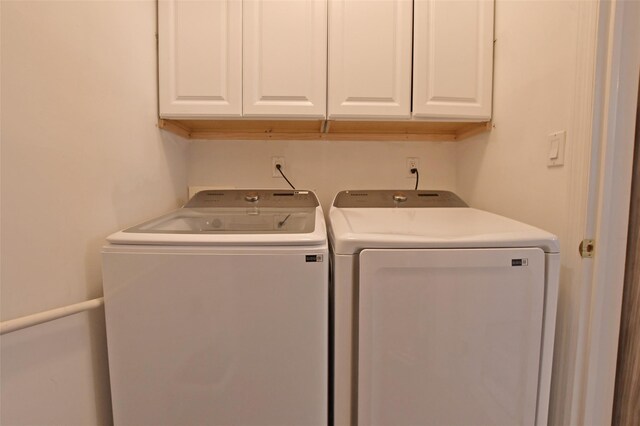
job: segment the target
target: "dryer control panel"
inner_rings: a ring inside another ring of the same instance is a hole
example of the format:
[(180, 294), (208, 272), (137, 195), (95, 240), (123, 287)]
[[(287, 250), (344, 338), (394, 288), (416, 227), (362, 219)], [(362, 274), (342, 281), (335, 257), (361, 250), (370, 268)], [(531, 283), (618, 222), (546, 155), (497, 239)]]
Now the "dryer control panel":
[(348, 190), (339, 192), (334, 201), (333, 206), (340, 208), (433, 208), (441, 207), (445, 208), (460, 207), (469, 207), (462, 199), (452, 192), (448, 191), (432, 190), (434, 191), (424, 190)]

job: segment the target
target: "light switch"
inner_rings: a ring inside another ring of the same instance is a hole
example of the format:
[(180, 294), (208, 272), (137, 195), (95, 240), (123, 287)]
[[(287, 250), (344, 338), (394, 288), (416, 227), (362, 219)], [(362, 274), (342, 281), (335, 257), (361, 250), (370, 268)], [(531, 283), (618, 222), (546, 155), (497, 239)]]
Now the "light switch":
[(547, 167), (561, 166), (564, 165), (564, 155), (566, 136), (566, 131), (560, 131), (548, 135), (548, 146), (549, 146)]
[(557, 160), (559, 151), (559, 142), (557, 138), (553, 138), (550, 142), (550, 146), (549, 159), (552, 160)]

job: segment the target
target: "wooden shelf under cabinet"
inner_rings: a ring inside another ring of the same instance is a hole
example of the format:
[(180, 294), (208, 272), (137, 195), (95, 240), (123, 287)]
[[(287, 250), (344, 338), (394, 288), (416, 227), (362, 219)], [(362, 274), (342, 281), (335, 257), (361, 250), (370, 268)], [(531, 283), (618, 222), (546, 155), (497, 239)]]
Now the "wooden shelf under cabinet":
[(159, 119), (159, 127), (188, 139), (217, 140), (314, 140), (359, 141), (455, 141), (464, 139), (491, 129), (491, 122), (437, 122), (415, 121), (352, 121), (330, 120), (223, 120)]

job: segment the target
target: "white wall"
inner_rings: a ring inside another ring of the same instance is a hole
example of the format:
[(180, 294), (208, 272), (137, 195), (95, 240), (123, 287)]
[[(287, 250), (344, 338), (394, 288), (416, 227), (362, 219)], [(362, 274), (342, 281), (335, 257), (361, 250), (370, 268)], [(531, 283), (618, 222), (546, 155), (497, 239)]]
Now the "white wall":
[[(167, 211), (186, 199), (186, 143), (157, 129), (156, 58), (156, 1), (51, 2), (1, 1), (1, 120), (2, 138), (1, 163), (1, 320), (5, 320), (101, 296), (100, 248), (109, 233)], [(103, 311), (81, 314), (1, 337), (0, 423), (4, 425), (23, 424), (59, 424), (74, 425), (107, 424), (111, 422)]]
[(285, 156), (285, 166), (283, 170), (289, 180), (299, 189), (311, 189), (316, 192), (326, 213), (335, 194), (340, 190), (353, 189), (414, 189), (415, 177), (406, 177), (406, 157), (419, 157), (420, 173), (419, 189), (439, 189), (456, 191), (455, 156), (455, 142), (371, 142), (321, 141), (199, 141), (190, 143), (189, 156), (189, 186), (208, 185), (221, 188), (289, 188), (284, 178), (272, 178), (271, 156)]
[[(508, 216), (545, 229), (558, 235), (561, 243), (562, 261), (551, 405), (552, 424), (569, 424), (572, 407), (573, 377), (576, 368), (575, 357), (581, 289), (576, 283), (576, 262), (578, 241), (569, 240), (572, 221), (584, 220), (585, 215), (571, 191), (580, 175), (578, 153), (587, 150), (591, 142), (588, 136), (591, 121), (580, 122), (580, 99), (589, 100), (582, 84), (584, 74), (592, 72), (593, 63), (584, 65), (578, 60), (589, 55), (579, 50), (592, 47), (588, 39), (583, 39), (584, 34), (596, 35), (595, 20), (587, 22), (579, 1), (521, 1), (497, 0), (495, 10), (494, 121), (495, 127), (490, 134), (483, 134), (457, 145), (457, 175), (459, 195), (473, 206)], [(567, 130), (565, 167), (547, 168), (549, 146), (547, 135), (560, 130)]]

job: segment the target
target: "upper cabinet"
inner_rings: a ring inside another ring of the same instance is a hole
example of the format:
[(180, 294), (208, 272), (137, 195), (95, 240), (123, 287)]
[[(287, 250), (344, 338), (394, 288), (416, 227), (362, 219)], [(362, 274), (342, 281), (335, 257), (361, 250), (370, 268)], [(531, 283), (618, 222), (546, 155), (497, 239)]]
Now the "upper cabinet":
[(491, 116), (493, 41), (493, 0), (159, 0), (159, 60), (160, 116), (164, 118), (222, 118), (226, 117), (385, 120), (487, 121)]
[(414, 0), (414, 41), (413, 52), (414, 56), (413, 85), (413, 113), (415, 117), (443, 119), (453, 118), (472, 120), (488, 120), (491, 116), (493, 53), (493, 31), (494, 3), (490, 0), (459, 0), (455, 1), (433, 0)]
[(481, 121), (491, 119), (491, 109), (493, 48), (493, 1), (489, 0), (329, 0), (329, 118), (403, 118), (461, 120)]
[(159, 51), (159, 93), (160, 113), (161, 117), (185, 117), (242, 116), (242, 3), (236, 0), (195, 1), (173, 0), (159, 0), (158, 5)]
[(317, 0), (245, 0), (243, 4), (243, 59), (243, 115), (250, 117), (280, 116), (322, 118), (326, 115), (327, 11), (326, 2)]
[(240, 117), (293, 117), (324, 118), (326, 114), (327, 8), (324, 0), (159, 0), (159, 80), (160, 116), (167, 118)]
[(328, 118), (370, 117), (387, 118), (411, 118), (412, 28), (412, 0), (372, 0), (368, 1), (348, 0), (329, 0), (329, 69)]

